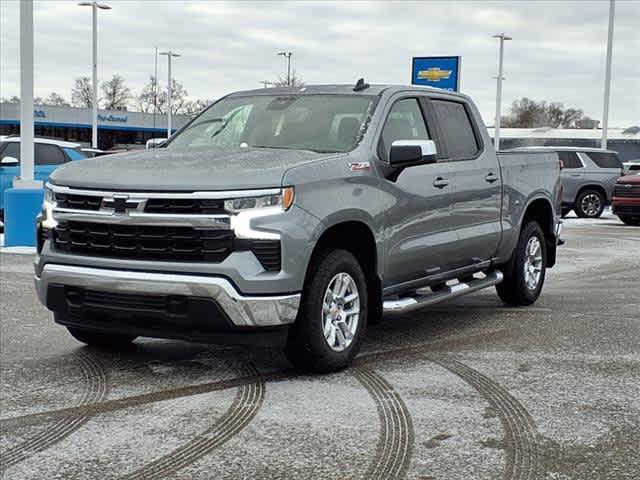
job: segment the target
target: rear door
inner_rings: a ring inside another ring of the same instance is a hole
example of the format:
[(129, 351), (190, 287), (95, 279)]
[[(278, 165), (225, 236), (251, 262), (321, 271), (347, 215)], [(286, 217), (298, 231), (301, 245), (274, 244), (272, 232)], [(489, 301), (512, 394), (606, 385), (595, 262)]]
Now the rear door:
[[(413, 166), (405, 169), (395, 178), (382, 179), (382, 188), (389, 193), (390, 206), (387, 212), (387, 227), (385, 231), (385, 287), (420, 279), (447, 270), (450, 251), (455, 242), (455, 232), (450, 228), (451, 200), (449, 184), (449, 170), (447, 162), (438, 162), (433, 164)], [(418, 95), (396, 98), (387, 114), (378, 145), (378, 155), (383, 163), (388, 163), (389, 153), (392, 142), (396, 140), (420, 140), (435, 139), (432, 119), (426, 117), (424, 107)]]
[(431, 102), (442, 138), (450, 171), (452, 203), (451, 224), (457, 235), (453, 256), (456, 268), (475, 264), (494, 258), (501, 235), (501, 194), (502, 190), (499, 165), (495, 152), (490, 145), (485, 146), (473, 116), (471, 106), (462, 99), (440, 98), (432, 98)]

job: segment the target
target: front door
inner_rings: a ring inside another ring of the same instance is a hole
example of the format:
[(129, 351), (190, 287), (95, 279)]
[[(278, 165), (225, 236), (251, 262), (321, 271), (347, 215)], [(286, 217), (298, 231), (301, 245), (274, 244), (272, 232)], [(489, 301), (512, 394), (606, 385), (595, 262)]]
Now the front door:
[[(450, 169), (445, 161), (432, 164), (409, 167), (402, 171), (398, 177), (383, 180), (383, 187), (395, 201), (388, 211), (387, 226), (385, 230), (385, 287), (423, 278), (447, 270), (449, 266), (447, 262), (451, 248), (455, 241), (455, 232), (450, 225), (451, 203), (449, 180)], [(378, 154), (383, 162), (388, 162), (391, 143), (396, 140), (427, 140), (432, 138), (421, 102), (416, 98), (401, 98), (394, 103), (389, 112), (381, 135)]]

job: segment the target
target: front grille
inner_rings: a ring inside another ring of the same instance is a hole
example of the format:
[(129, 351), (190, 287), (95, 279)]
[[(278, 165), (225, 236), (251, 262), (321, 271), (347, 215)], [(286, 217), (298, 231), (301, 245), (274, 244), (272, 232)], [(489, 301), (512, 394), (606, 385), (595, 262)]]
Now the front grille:
[(224, 205), (224, 200), (204, 199), (148, 199), (145, 208), (145, 213), (164, 214), (187, 214), (191, 215), (196, 214), (208, 215), (225, 214)]
[(189, 227), (137, 226), (70, 221), (59, 223), (54, 232), (54, 244), (56, 249), (64, 252), (123, 259), (169, 261), (204, 261), (218, 263), (224, 260), (232, 251), (234, 239), (233, 232), (229, 230), (197, 230)]
[(102, 197), (96, 196), (73, 194), (55, 193), (55, 200), (59, 208), (96, 211), (100, 209)]
[(186, 309), (186, 305), (184, 297), (171, 297), (164, 295), (149, 295), (114, 293), (72, 288), (66, 288), (66, 298), (71, 306), (114, 308), (163, 312), (169, 310), (174, 314), (183, 313)]
[(614, 197), (640, 197), (640, 185), (632, 185), (629, 187), (624, 184), (616, 184), (614, 190)]
[(251, 250), (262, 265), (266, 271), (279, 271), (281, 268), (281, 251), (280, 242), (276, 240), (253, 240), (251, 243)]

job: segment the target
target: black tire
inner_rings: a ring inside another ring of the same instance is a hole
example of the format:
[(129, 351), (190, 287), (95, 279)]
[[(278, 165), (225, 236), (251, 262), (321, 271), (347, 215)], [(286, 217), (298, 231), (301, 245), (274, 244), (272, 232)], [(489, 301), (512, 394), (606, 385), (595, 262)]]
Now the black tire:
[[(542, 290), (544, 283), (546, 271), (547, 252), (547, 248), (543, 231), (537, 222), (531, 221), (524, 225), (521, 231), (516, 248), (509, 262), (503, 266), (504, 280), (496, 286), (497, 293), (501, 300), (506, 304), (512, 306), (523, 306), (530, 305), (536, 301)], [(525, 275), (525, 263), (528, 257), (527, 253), (527, 249), (529, 242), (532, 238), (537, 238), (539, 242), (541, 253), (540, 275), (536, 286), (532, 289), (527, 286)]]
[(91, 346), (108, 349), (117, 349), (129, 346), (134, 341), (137, 336), (127, 335), (106, 333), (81, 329), (74, 327), (67, 327), (70, 334), (77, 340)]
[(567, 207), (562, 207), (561, 212), (561, 217), (564, 218), (574, 209)]
[(603, 195), (599, 190), (591, 189), (586, 189), (577, 195), (576, 203), (574, 209), (578, 217), (583, 218), (598, 218), (602, 215), (605, 205), (605, 199)]
[(640, 226), (640, 216), (622, 215), (618, 215), (619, 219), (624, 223), (627, 225), (632, 226)]
[[(367, 282), (362, 268), (354, 255), (344, 250), (329, 250), (319, 253), (312, 262), (303, 292), (297, 320), (291, 328), (285, 351), (286, 356), (295, 367), (302, 371), (324, 373), (342, 370), (350, 364), (359, 350), (366, 328), (369, 307)], [(337, 351), (331, 348), (324, 334), (323, 304), (327, 290), (334, 277), (341, 273), (347, 273), (354, 281), (359, 297), (360, 312), (352, 342), (343, 351)]]

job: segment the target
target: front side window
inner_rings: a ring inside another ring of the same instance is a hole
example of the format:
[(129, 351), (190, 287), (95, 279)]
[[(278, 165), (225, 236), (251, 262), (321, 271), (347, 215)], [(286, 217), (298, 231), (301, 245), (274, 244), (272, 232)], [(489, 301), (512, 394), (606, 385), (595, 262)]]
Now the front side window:
[(429, 140), (430, 138), (417, 98), (408, 98), (397, 101), (392, 107), (388, 115), (382, 132), (380, 150), (384, 160), (388, 162), (392, 143), (397, 140)]
[(307, 94), (303, 95), (264, 95), (229, 97), (214, 104), (173, 137), (166, 148), (218, 147), (223, 148), (254, 147), (310, 150), (320, 152), (345, 152), (354, 148), (364, 133), (369, 118), (375, 107), (375, 96)]
[(461, 160), (474, 158), (477, 154), (479, 150), (479, 145), (475, 135), (471, 121), (463, 103), (445, 100), (433, 99), (432, 102), (440, 129), (447, 151), (449, 159), (454, 160)]

